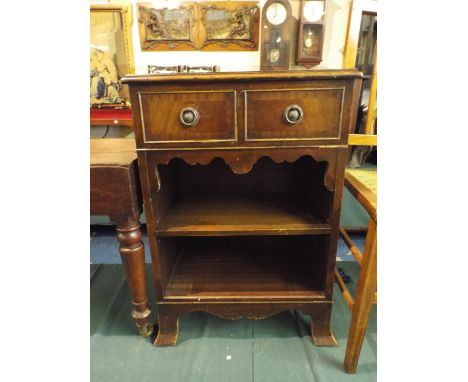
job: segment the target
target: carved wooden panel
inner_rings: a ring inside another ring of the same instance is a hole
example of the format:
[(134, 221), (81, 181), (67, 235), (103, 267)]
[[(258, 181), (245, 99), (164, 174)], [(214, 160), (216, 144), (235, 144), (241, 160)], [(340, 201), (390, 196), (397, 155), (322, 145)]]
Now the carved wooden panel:
[(139, 29), (141, 48), (144, 51), (167, 50), (196, 50), (197, 27), (196, 22), (197, 4), (192, 2), (183, 2), (179, 7), (174, 9), (162, 8), (154, 8), (151, 3), (138, 3), (138, 15)]
[(259, 8), (256, 2), (230, 2), (199, 3), (200, 10), (201, 14), (200, 19), (202, 27), (200, 31), (200, 37), (203, 42), (200, 50), (211, 50), (215, 51), (224, 50), (258, 50), (259, 20)]
[(144, 51), (170, 51), (199, 50), (222, 51), (241, 51), (258, 49), (259, 24), (259, 8), (257, 2), (231, 1), (227, 2), (180, 2), (176, 8), (165, 8), (155, 7), (153, 3), (138, 3), (138, 17), (141, 48)]
[(330, 150), (326, 150), (315, 148), (303, 148), (300, 150), (293, 148), (278, 148), (275, 150), (269, 151), (268, 154), (261, 150), (252, 149), (243, 151), (242, 155), (235, 151), (231, 150), (220, 150), (216, 151), (210, 150), (188, 151), (171, 151), (159, 152), (157, 158), (155, 156), (151, 157), (151, 164), (150, 177), (154, 175), (152, 182), (156, 187), (157, 192), (160, 188), (160, 181), (157, 169), (157, 164), (169, 164), (170, 160), (174, 158), (180, 158), (190, 165), (201, 164), (206, 165), (212, 162), (216, 158), (222, 158), (223, 160), (235, 174), (246, 174), (250, 172), (259, 159), (266, 156), (277, 163), (287, 162), (291, 163), (296, 161), (303, 156), (309, 156), (318, 162), (327, 162), (327, 165), (323, 181), (325, 187), (330, 191), (335, 191), (336, 162), (338, 153), (337, 149)]

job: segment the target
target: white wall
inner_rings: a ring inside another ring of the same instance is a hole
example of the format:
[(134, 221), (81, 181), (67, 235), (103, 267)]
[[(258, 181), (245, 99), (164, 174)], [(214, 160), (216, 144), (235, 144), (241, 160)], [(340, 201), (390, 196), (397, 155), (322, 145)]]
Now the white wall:
[[(140, 48), (136, 1), (132, 0), (133, 10), (133, 21), (132, 30), (134, 54), (136, 73), (147, 73), (147, 65), (219, 65), (222, 71), (238, 71), (259, 70), (260, 60), (260, 51), (250, 52), (202, 52), (198, 51), (180, 52), (173, 51), (163, 52), (142, 52)], [(329, 0), (326, 24), (326, 30), (322, 63), (314, 68), (338, 69), (342, 67), (343, 53), (349, 9), (351, 0)], [(293, 14), (297, 19), (299, 12), (300, 0), (290, 0), (293, 10)], [(260, 4), (262, 7), (266, 0), (260, 0)]]

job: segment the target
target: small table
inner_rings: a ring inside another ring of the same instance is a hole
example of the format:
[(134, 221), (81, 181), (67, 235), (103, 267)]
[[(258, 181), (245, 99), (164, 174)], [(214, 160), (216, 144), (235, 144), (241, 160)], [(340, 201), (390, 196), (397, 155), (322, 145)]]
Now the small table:
[(121, 80), (129, 87), (134, 112), (134, 127), (152, 258), (158, 315), (158, 335), (155, 342), (156, 346), (171, 346), (177, 343), (180, 317), (195, 311), (206, 312), (225, 319), (261, 319), (289, 309), (298, 309), (311, 318), (311, 336), (317, 346), (337, 346), (331, 327), (331, 318), (334, 276), (340, 209), (347, 152), (348, 133), (353, 125), (357, 109), (362, 74), (355, 70), (315, 71), (173, 74), (140, 76), (131, 74)]
[(137, 165), (135, 143), (133, 139), (90, 139), (90, 198), (91, 214), (109, 216), (110, 220), (117, 224), (117, 237), (120, 243), (120, 253), (126, 276), (127, 282), (131, 292), (133, 308), (132, 316), (135, 320), (140, 334), (145, 337), (150, 336), (153, 330), (150, 320), (151, 311), (147, 302), (144, 247), (139, 219), (142, 212), (142, 206)]

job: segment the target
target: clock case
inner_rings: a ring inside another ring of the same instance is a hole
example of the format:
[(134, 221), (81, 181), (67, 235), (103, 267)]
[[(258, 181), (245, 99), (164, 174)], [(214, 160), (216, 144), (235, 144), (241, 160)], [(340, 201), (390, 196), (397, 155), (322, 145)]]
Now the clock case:
[[(322, 21), (312, 22), (307, 21), (304, 16), (304, 8), (306, 1), (302, 0), (300, 10), (300, 18), (298, 24), (296, 55), (296, 64), (304, 66), (308, 69), (321, 63), (322, 59), (323, 47), (325, 31), (325, 24), (327, 12), (327, 1), (323, 0), (324, 6), (324, 14), (321, 20)], [(312, 30), (315, 33), (319, 32), (319, 35), (313, 40), (313, 44), (311, 49), (306, 48), (304, 42), (307, 37), (308, 30)]]
[[(293, 17), (292, 16), (292, 6), (288, 0), (268, 0), (264, 5), (262, 9), (261, 40), (261, 57), (260, 68), (262, 71), (289, 70), (290, 66), (291, 44), (291, 37)], [(287, 16), (285, 21), (279, 25), (274, 25), (269, 22), (266, 14), (269, 7), (275, 3), (280, 3), (287, 9)], [(279, 58), (273, 65), (269, 59), (272, 49), (277, 49), (279, 52)], [(281, 37), (281, 42), (277, 42), (278, 37)]]

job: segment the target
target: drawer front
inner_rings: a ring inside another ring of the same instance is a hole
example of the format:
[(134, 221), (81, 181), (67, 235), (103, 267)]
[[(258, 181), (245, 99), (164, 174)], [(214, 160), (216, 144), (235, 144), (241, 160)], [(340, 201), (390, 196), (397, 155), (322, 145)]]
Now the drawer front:
[[(342, 122), (345, 88), (311, 88), (309, 89), (294, 89), (250, 90), (245, 92), (245, 115), (244, 132), (246, 141), (269, 141), (322, 140), (339, 141), (342, 133)], [(295, 119), (299, 114), (299, 120)], [(290, 115), (291, 111), (296, 114)]]
[[(139, 93), (140, 109), (144, 143), (189, 143), (228, 142), (237, 140), (237, 119), (236, 112), (237, 94), (235, 90), (220, 91), (192, 91), (143, 92)], [(187, 119), (183, 117), (184, 112), (188, 112), (191, 119)]]

